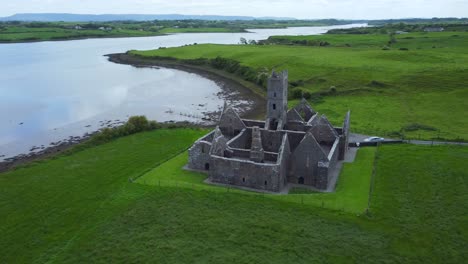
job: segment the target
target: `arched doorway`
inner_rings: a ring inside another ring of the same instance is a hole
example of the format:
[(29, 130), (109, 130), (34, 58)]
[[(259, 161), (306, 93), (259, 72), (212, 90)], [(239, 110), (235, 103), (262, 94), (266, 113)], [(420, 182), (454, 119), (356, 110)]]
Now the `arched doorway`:
[(207, 163), (205, 165), (205, 170), (209, 171), (208, 170), (210, 169), (210, 165), (211, 164)]
[(302, 177), (301, 176), (298, 180), (298, 184), (304, 184), (304, 178)]

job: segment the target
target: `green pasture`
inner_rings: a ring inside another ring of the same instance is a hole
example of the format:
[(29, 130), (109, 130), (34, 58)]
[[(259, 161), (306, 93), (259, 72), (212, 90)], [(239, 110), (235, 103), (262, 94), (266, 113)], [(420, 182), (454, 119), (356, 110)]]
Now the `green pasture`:
[(365, 148), (360, 150), (357, 159), (354, 163), (345, 164), (342, 174), (338, 183), (336, 192), (332, 193), (317, 193), (281, 195), (255, 193), (236, 189), (205, 184), (204, 181), (208, 176), (203, 173), (191, 172), (184, 169), (188, 159), (188, 153), (185, 152), (174, 158), (166, 162), (139, 178), (136, 182), (161, 187), (174, 187), (198, 190), (203, 190), (217, 192), (229, 192), (264, 196), (270, 199), (310, 205), (359, 214), (365, 213), (368, 203), (368, 197), (372, 170), (375, 152), (375, 148)]
[[(0, 175), (0, 263), (278, 263), (462, 263), (467, 257), (466, 245), (468, 241), (466, 166), (468, 149), (460, 146), (429, 146), (395, 145), (360, 149), (355, 163), (345, 165), (336, 193), (320, 194), (262, 195), (207, 185), (202, 182), (207, 175), (184, 171), (181, 167), (186, 161), (186, 148), (208, 131), (188, 129), (162, 129), (124, 137), (99, 146), (76, 150), (54, 158), (34, 163)], [(375, 163), (376, 167), (369, 212), (363, 213), (362, 208), (367, 207), (371, 172)], [(323, 209), (321, 200), (326, 201)]]
[[(214, 58), (221, 57), (238, 61), (243, 65), (252, 68), (259, 74), (268, 73), (273, 69), (279, 70), (288, 69), (291, 93), (296, 89), (313, 94), (321, 94), (319, 98), (314, 97), (311, 101), (315, 109), (327, 115), (333, 123), (340, 125), (346, 110), (352, 110), (352, 127), (355, 132), (380, 135), (384, 136), (402, 134), (406, 137), (427, 139), (436, 138), (456, 140), (468, 140), (468, 128), (466, 120), (468, 113), (468, 45), (468, 32), (441, 32), (439, 33), (413, 33), (396, 35), (396, 43), (388, 45), (389, 36), (383, 34), (365, 35), (338, 34), (334, 35), (279, 37), (297, 40), (302, 39), (330, 42), (330, 46), (274, 45), (200, 45), (145, 51), (132, 51), (132, 53), (148, 57), (170, 57), (181, 59)], [(409, 127), (417, 127), (425, 129), (405, 129)], [(292, 97), (291, 104), (298, 103)], [(383, 46), (389, 46), (387, 50), (383, 50)]]
[(33, 41), (63, 40), (70, 39), (91, 38), (110, 37), (131, 37), (150, 36), (161, 35), (160, 33), (139, 31), (140, 30), (122, 29), (114, 29), (110, 31), (85, 29), (78, 30), (74, 29), (67, 29), (55, 27), (49, 28), (36, 28), (14, 27), (8, 27), (6, 30), (0, 31), (0, 42), (10, 42)]

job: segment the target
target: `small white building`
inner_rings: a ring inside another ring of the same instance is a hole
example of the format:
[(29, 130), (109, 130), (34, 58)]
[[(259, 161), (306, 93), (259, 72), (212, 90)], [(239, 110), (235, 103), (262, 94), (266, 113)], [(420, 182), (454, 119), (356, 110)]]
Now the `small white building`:
[(426, 32), (440, 32), (444, 31), (444, 28), (442, 27), (428, 27), (423, 30)]

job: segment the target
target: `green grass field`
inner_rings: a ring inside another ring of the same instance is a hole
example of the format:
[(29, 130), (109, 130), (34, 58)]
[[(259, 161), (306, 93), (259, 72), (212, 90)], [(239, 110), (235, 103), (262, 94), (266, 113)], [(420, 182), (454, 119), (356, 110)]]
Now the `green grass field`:
[(85, 29), (78, 30), (72, 29), (67, 29), (55, 27), (28, 28), (22, 27), (9, 27), (0, 32), (0, 42), (11, 42), (34, 41), (66, 40), (69, 39), (94, 38), (130, 37), (154, 36), (161, 35), (161, 33), (155, 32), (149, 32), (127, 29), (114, 29), (110, 31)]
[(171, 160), (162, 164), (153, 170), (139, 178), (136, 182), (161, 187), (175, 187), (196, 190), (219, 192), (230, 192), (263, 196), (267, 198), (301, 204), (305, 204), (358, 214), (362, 214), (368, 206), (368, 197), (372, 167), (374, 160), (375, 148), (365, 148), (359, 151), (356, 163), (345, 164), (340, 180), (337, 185), (337, 189), (335, 193), (310, 193), (306, 195), (300, 194), (283, 195), (261, 194), (244, 191), (230, 188), (208, 185), (203, 182), (207, 177), (207, 174), (186, 171), (182, 168), (187, 164), (188, 156), (187, 152), (183, 153)]
[(158, 32), (163, 33), (221, 33), (240, 32), (244, 32), (246, 31), (240, 28), (165, 28), (161, 30)]
[[(386, 35), (357, 35), (343, 34), (335, 35), (280, 37), (297, 40), (304, 39), (330, 42), (329, 47), (282, 45), (195, 45), (184, 47), (145, 51), (131, 51), (135, 54), (146, 56), (174, 57), (180, 59), (215, 58), (219, 56), (238, 61), (243, 65), (254, 69), (259, 73), (273, 70), (289, 69), (290, 82), (297, 82), (301, 84), (297, 89), (312, 93), (329, 92), (332, 86), (336, 88), (336, 93), (324, 96), (312, 105), (316, 110), (326, 114), (333, 123), (340, 124), (347, 109), (352, 109), (352, 127), (355, 132), (384, 135), (402, 132), (406, 137), (428, 139), (436, 137), (448, 139), (468, 139), (468, 128), (466, 120), (468, 113), (468, 45), (468, 32), (442, 32), (440, 33), (411, 33), (396, 36), (397, 42), (391, 46), (389, 50), (382, 50), (390, 38)], [(425, 129), (404, 129), (407, 127), (427, 128)], [(291, 104), (296, 104), (297, 100), (291, 99)], [(404, 47), (409, 50), (399, 50)]]
[[(346, 164), (336, 192), (330, 200), (340, 201), (341, 205), (354, 209), (344, 212), (328, 203), (322, 209), (320, 202), (297, 202), (297, 197), (304, 196), (304, 201), (321, 200), (324, 194), (308, 194), (281, 196), (261, 195), (224, 189), (203, 184), (204, 175), (185, 172), (179, 166), (186, 162), (185, 150), (206, 131), (186, 129), (164, 129), (127, 136), (105, 144), (29, 165), (0, 175), (0, 263), (248, 263), (461, 263), (467, 258), (468, 228), (468, 209), (466, 161), (468, 157), (468, 148), (456, 146), (438, 146), (430, 147), (406, 145), (382, 146), (377, 153), (371, 148), (359, 150), (356, 163)], [(377, 164), (369, 215), (363, 214), (358, 215), (356, 210), (366, 204), (369, 191), (369, 174), (377, 154)], [(167, 182), (159, 187), (155, 182), (160, 180)], [(130, 182), (142, 175), (137, 184)]]

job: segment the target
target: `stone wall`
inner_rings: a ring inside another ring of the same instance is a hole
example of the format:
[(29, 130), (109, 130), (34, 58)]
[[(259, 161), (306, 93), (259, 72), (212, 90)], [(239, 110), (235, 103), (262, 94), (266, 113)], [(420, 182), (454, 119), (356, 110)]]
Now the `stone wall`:
[(252, 127), (257, 126), (261, 128), (264, 128), (265, 126), (265, 122), (263, 121), (254, 120), (242, 119), (242, 120), (247, 127)]
[(209, 169), (210, 165), (210, 150), (212, 145), (210, 142), (204, 141), (197, 141), (189, 150), (189, 156), (188, 167), (192, 169), (199, 170), (205, 170)]
[(241, 131), (242, 132), (228, 142), (229, 147), (243, 149), (250, 149), (251, 145), (251, 138), (252, 140), (251, 130), (247, 129), (245, 129)]
[(319, 189), (323, 190), (327, 189), (329, 181), (329, 162), (323, 161), (321, 162), (319, 162), (317, 168), (317, 181), (315, 187)]
[(246, 127), (244, 123), (240, 118), (238, 114), (230, 107), (228, 107), (222, 114), (218, 125), (224, 136), (231, 138), (235, 136), (242, 131)]
[(341, 138), (339, 154), (339, 160), (344, 160), (345, 158), (346, 153), (349, 147), (349, 143), (350, 123), (350, 111), (348, 111), (344, 121), (341, 136)]
[(340, 151), (339, 146), (340, 148), (340, 139), (336, 139), (335, 143), (333, 145), (327, 158), (329, 160), (327, 161), (319, 161), (317, 165), (317, 175), (316, 188), (323, 190), (327, 189), (330, 179), (330, 170), (335, 167), (338, 160), (339, 155)]
[(276, 163), (278, 159), (278, 155), (277, 153), (269, 152), (264, 152), (265, 156), (264, 157), (265, 161), (269, 162)]
[(261, 137), (263, 148), (265, 151), (278, 153), (280, 147), (282, 143), (282, 138), (283, 134), (281, 132), (275, 131), (265, 130), (261, 130)]
[(300, 143), (301, 142), (305, 135), (305, 133), (303, 132), (294, 132), (288, 131), (287, 133), (291, 151), (294, 151)]
[(302, 132), (306, 132), (310, 127), (307, 126), (306, 123), (302, 122), (294, 121), (289, 121), (286, 125), (285, 130), (297, 131)]
[(282, 144), (280, 148), (277, 160), (278, 164), (280, 167), (280, 178), (279, 180), (280, 190), (284, 188), (287, 184), (288, 175), (290, 162), (291, 155), (290, 146), (287, 134), (283, 134)]
[(340, 144), (340, 140), (341, 139), (337, 138), (332, 147), (329, 154), (328, 155), (329, 166), (332, 167), (336, 166), (336, 164), (338, 161), (338, 159), (340, 151), (340, 147), (339, 142)]
[(211, 181), (218, 183), (233, 185), (275, 192), (280, 192), (283, 186), (280, 181), (281, 177), (280, 172), (280, 166), (276, 164), (257, 164), (251, 161), (235, 159), (230, 159), (214, 156), (211, 159), (211, 165), (212, 169), (209, 173)]
[(316, 186), (317, 182), (317, 171), (318, 173), (317, 165), (319, 161), (327, 160), (327, 157), (318, 143), (312, 135), (307, 134), (296, 149), (294, 151), (291, 157), (291, 168), (289, 172), (289, 181), (293, 183), (302, 183), (306, 185)]
[(234, 148), (231, 148), (232, 152), (232, 157), (235, 158), (247, 159), (247, 161), (250, 157), (250, 150)]

